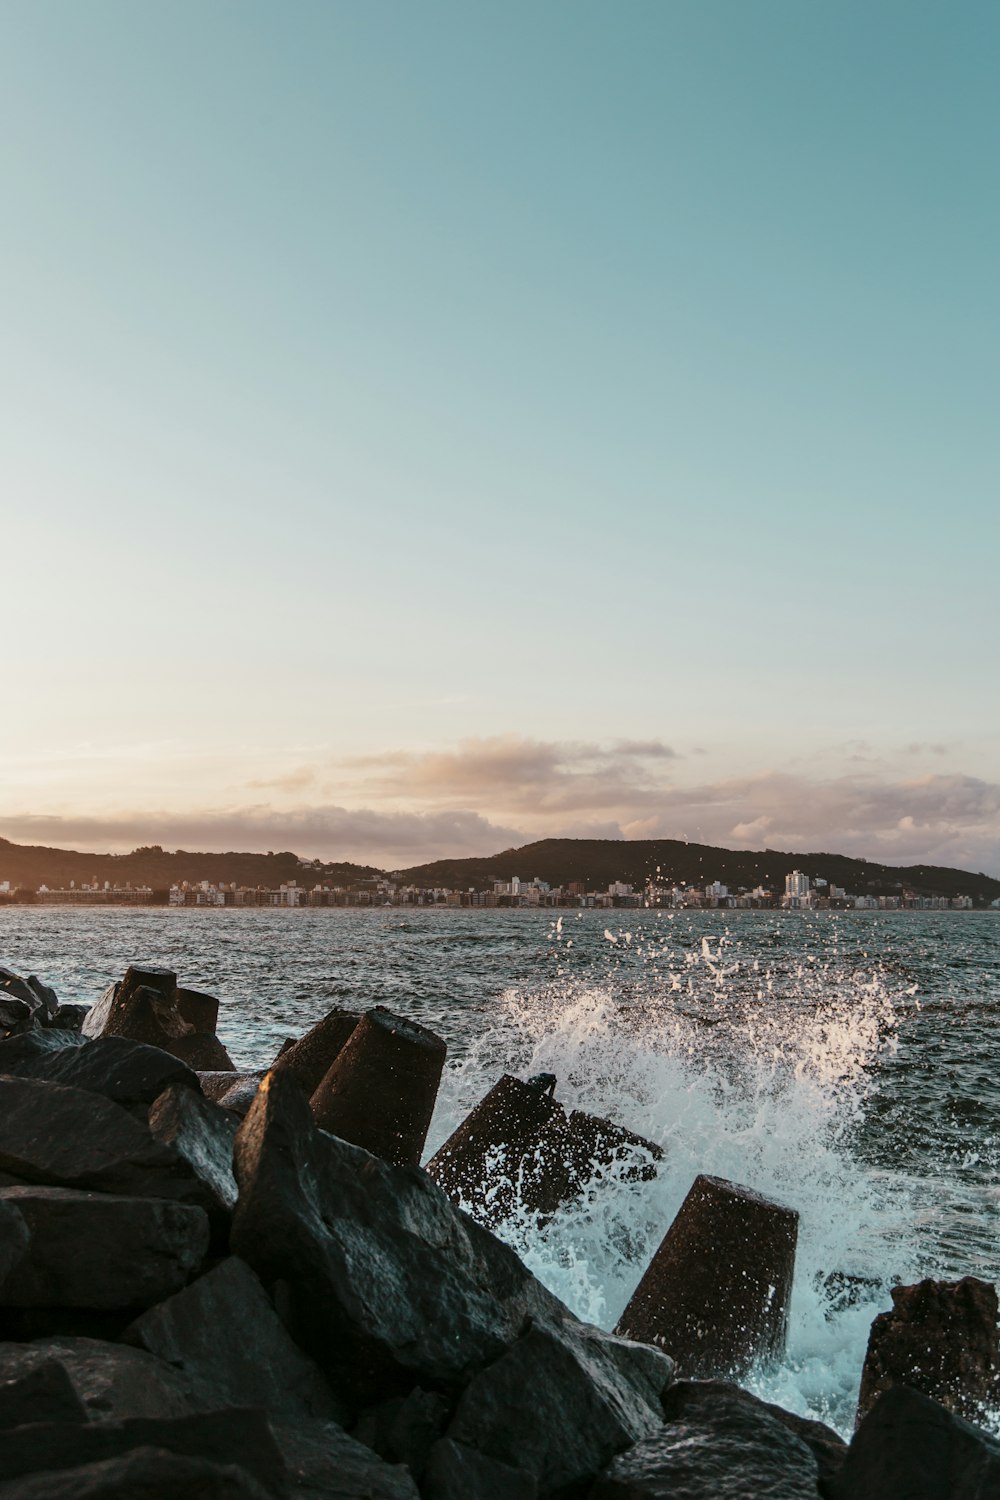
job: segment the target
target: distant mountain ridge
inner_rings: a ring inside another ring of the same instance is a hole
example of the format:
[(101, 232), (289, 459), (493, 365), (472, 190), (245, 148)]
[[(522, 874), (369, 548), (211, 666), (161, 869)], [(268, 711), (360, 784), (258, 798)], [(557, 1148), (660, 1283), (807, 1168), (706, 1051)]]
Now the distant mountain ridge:
[(553, 885), (581, 881), (594, 890), (606, 889), (615, 880), (641, 887), (652, 877), (666, 884), (704, 885), (717, 879), (732, 889), (761, 885), (782, 894), (785, 875), (795, 868), (857, 894), (894, 895), (904, 888), (922, 896), (970, 896), (986, 903), (1000, 897), (1000, 879), (958, 869), (928, 865), (897, 867), (830, 853), (791, 853), (773, 850), (741, 851), (674, 840), (546, 839), (485, 858), (443, 860), (392, 872), (395, 878), (414, 885), (485, 889), (494, 880), (509, 880), (513, 874), (525, 879), (539, 878)]
[[(740, 851), (673, 840), (546, 839), (484, 857), (440, 860), (390, 872), (393, 878), (405, 884), (456, 889), (489, 889), (494, 880), (538, 878), (554, 886), (580, 881), (590, 890), (604, 890), (616, 880), (641, 888), (652, 877), (666, 884), (703, 885), (718, 879), (732, 889), (762, 885), (781, 894), (785, 875), (795, 868), (856, 894), (893, 895), (904, 889), (926, 896), (968, 896), (985, 904), (1000, 897), (1000, 880), (984, 874), (923, 864), (901, 868), (829, 853), (792, 853), (772, 850)], [(373, 866), (302, 859), (291, 851), (204, 853), (145, 846), (123, 855), (97, 854), (18, 844), (0, 837), (0, 882), (9, 881), (12, 887), (34, 889), (43, 884), (53, 889), (95, 882), (166, 889), (176, 883), (212, 882), (274, 889), (283, 883), (356, 885), (388, 873)]]

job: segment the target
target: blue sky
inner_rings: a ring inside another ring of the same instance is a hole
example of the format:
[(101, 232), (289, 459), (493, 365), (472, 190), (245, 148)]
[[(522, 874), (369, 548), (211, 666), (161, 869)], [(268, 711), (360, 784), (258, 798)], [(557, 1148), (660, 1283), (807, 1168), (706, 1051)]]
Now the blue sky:
[(395, 863), (440, 853), (481, 852), (540, 833), (653, 834), (967, 864), (1000, 872), (995, 646), (1000, 108), (995, 83), (1000, 11), (977, 3), (293, 4), (0, 1), (0, 315), (0, 493), (3, 503), (5, 639), (0, 678), (16, 727), (0, 750), (0, 834), (100, 848), (143, 841), (281, 847)]

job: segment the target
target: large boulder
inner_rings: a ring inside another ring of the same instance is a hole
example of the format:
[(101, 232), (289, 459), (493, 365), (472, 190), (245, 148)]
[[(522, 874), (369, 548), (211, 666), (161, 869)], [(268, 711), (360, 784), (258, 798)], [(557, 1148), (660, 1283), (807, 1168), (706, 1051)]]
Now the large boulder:
[(164, 1448), (146, 1445), (130, 1449), (119, 1456), (56, 1471), (46, 1470), (0, 1483), (0, 1500), (177, 1500), (181, 1496), (197, 1496), (199, 1500), (276, 1500), (286, 1492), (264, 1487), (240, 1465), (215, 1463), (208, 1459), (176, 1454)]
[(164, 1200), (128, 1197), (50, 1187), (29, 1186), (0, 1189), (0, 1203), (18, 1209), (30, 1236), (29, 1247), (0, 1284), (0, 1305), (15, 1307), (121, 1309), (146, 1307), (179, 1289), (202, 1262), (210, 1243), (207, 1216), (197, 1207)]
[(308, 1095), (314, 1093), (331, 1067), (360, 1020), (359, 1014), (335, 1007), (298, 1040), (285, 1045), (279, 1053), (273, 1066), (293, 1074)]
[(206, 1409), (204, 1400), (178, 1372), (141, 1349), (92, 1338), (63, 1336), (29, 1342), (0, 1342), (0, 1381), (11, 1384), (26, 1380), (42, 1369), (56, 1364), (63, 1371), (88, 1420), (118, 1420), (136, 1417), (175, 1418)]
[(679, 1422), (710, 1427), (713, 1422), (727, 1423), (733, 1412), (750, 1425), (761, 1415), (779, 1422), (809, 1447), (816, 1459), (821, 1486), (833, 1477), (842, 1465), (848, 1446), (838, 1434), (821, 1422), (800, 1416), (774, 1404), (765, 1402), (733, 1383), (717, 1380), (701, 1381), (677, 1381), (668, 1388), (662, 1399), (664, 1418), (669, 1423)]
[(198, 1090), (198, 1080), (193, 1070), (168, 1052), (118, 1036), (101, 1037), (92, 1041), (71, 1030), (36, 1030), (0, 1042), (0, 1074), (53, 1082), (99, 1094), (126, 1107), (149, 1106), (171, 1083)]
[(688, 1400), (683, 1396), (672, 1406), (673, 1388), (665, 1397), (666, 1420), (659, 1430), (614, 1458), (593, 1485), (588, 1500), (731, 1500), (817, 1500), (819, 1473), (816, 1455), (810, 1443), (785, 1420), (791, 1414), (775, 1412), (737, 1388), (713, 1381), (707, 1391), (688, 1385)]
[(454, 1389), (499, 1355), (522, 1330), (529, 1315), (558, 1321), (571, 1315), (531, 1275), (512, 1251), (462, 1214), (419, 1168), (397, 1168), (316, 1128), (306, 1100), (294, 1078), (277, 1071), (267, 1076), (236, 1138), (235, 1166), (240, 1195), (231, 1233), (232, 1250), (250, 1263), (267, 1286), (279, 1289), (294, 1334), (358, 1406), (419, 1385)]
[(515, 1341), (502, 1356), (473, 1379), (462, 1394), (446, 1436), (512, 1468), (524, 1470), (535, 1478), (540, 1495), (572, 1494), (619, 1452), (657, 1431), (663, 1423), (661, 1398), (673, 1375), (672, 1361), (650, 1347), (621, 1340), (582, 1325), (567, 1324), (557, 1329), (534, 1328)]
[(153, 1139), (174, 1152), (204, 1188), (203, 1206), (215, 1215), (227, 1216), (236, 1207), (237, 1191), (232, 1165), (233, 1149), (237, 1126), (230, 1114), (185, 1085), (171, 1084), (156, 1100), (149, 1111), (148, 1126)]
[(994, 1285), (970, 1276), (954, 1283), (926, 1280), (914, 1285), (892, 1287), (893, 1309), (874, 1318), (862, 1375), (858, 1409), (859, 1422), (889, 1386), (899, 1383), (910, 1386), (971, 1421), (980, 1420), (984, 1411), (995, 1407), (1000, 1397), (1000, 1336), (998, 1332), (998, 1297)]
[(272, 1415), (269, 1419), (269, 1428), (285, 1463), (291, 1500), (418, 1500), (418, 1488), (405, 1467), (385, 1462), (368, 1448), (350, 1436), (336, 1423)]
[(26, 979), (0, 966), (0, 1024), (16, 1024), (32, 1018), (42, 1025), (48, 1025), (59, 1010), (59, 1002), (54, 990), (45, 984), (36, 975), (29, 975)]
[(392, 1397), (363, 1411), (353, 1429), (356, 1437), (390, 1463), (404, 1463), (419, 1481), (422, 1475), (432, 1447), (442, 1435), (450, 1419), (451, 1412), (449, 1400), (439, 1392), (429, 1391), (416, 1387), (404, 1396)]
[(826, 1490), (827, 1500), (993, 1500), (1000, 1495), (1000, 1441), (944, 1408), (940, 1403), (906, 1386), (897, 1383), (880, 1396), (856, 1430), (842, 1468)]
[(30, 1232), (23, 1216), (15, 1203), (8, 1203), (0, 1200), (0, 1286), (12, 1270), (26, 1255), (30, 1242)]
[(462, 1443), (442, 1438), (431, 1450), (422, 1485), (423, 1500), (535, 1500), (539, 1489), (533, 1474), (482, 1454)]
[(83, 1422), (87, 1420), (87, 1413), (64, 1366), (52, 1358), (42, 1358), (39, 1362), (8, 1378), (0, 1370), (0, 1430), (36, 1422)]
[(208, 1404), (261, 1408), (271, 1413), (338, 1419), (345, 1414), (314, 1363), (291, 1340), (258, 1278), (243, 1261), (231, 1256), (185, 1289), (141, 1315), (123, 1334), (126, 1341), (150, 1352), (181, 1374)]

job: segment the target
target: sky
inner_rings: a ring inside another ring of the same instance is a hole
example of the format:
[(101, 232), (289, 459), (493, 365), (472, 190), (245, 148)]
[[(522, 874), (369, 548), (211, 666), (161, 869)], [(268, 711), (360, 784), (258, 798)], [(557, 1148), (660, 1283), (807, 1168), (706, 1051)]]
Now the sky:
[(485, 854), (540, 836), (662, 837), (1000, 870), (1000, 736), (996, 660), (1000, 235), (1000, 9), (990, 0), (661, 0), (462, 3), (313, 0), (0, 0), (0, 693), (0, 836), (80, 848), (270, 848), (397, 867), (444, 855)]

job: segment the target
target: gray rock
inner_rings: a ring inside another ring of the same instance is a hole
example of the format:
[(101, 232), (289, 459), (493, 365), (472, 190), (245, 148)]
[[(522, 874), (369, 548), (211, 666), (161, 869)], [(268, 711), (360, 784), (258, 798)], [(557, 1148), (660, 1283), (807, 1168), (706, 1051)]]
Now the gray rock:
[(815, 1456), (806, 1442), (757, 1402), (754, 1406), (719, 1393), (709, 1410), (699, 1410), (698, 1415), (668, 1420), (661, 1429), (613, 1459), (589, 1491), (589, 1500), (730, 1500), (818, 1500), (818, 1471)]
[(184, 1085), (196, 1092), (199, 1087), (196, 1075), (186, 1064), (165, 1051), (118, 1036), (103, 1037), (91, 1041), (72, 1031), (47, 1029), (0, 1041), (0, 1074), (53, 1082), (99, 1094), (126, 1107), (151, 1104), (170, 1084)]
[(59, 1006), (56, 1012), (46, 1024), (51, 1028), (80, 1033), (91, 1007), (79, 1004), (67, 1003)]
[(32, 1014), (39, 1004), (39, 998), (26, 979), (0, 965), (0, 1003), (17, 1002), (27, 1007), (28, 1014)]
[(57, 1471), (44, 1471), (0, 1483), (0, 1500), (176, 1500), (180, 1497), (195, 1497), (199, 1500), (267, 1500), (280, 1492), (267, 1490), (237, 1464), (217, 1464), (205, 1459), (178, 1455), (161, 1448), (146, 1446), (133, 1449), (118, 1457)]
[(64, 1366), (52, 1358), (43, 1358), (36, 1364), (11, 1378), (5, 1378), (0, 1373), (0, 1430), (35, 1422), (83, 1422), (87, 1420), (87, 1413)]
[(232, 1250), (250, 1263), (267, 1286), (285, 1282), (291, 1330), (358, 1406), (419, 1384), (459, 1387), (517, 1336), (530, 1313), (559, 1321), (570, 1313), (533, 1278), (514, 1253), (453, 1207), (442, 1191), (416, 1167), (397, 1168), (315, 1128), (305, 1096), (292, 1077), (273, 1071), (265, 1080), (236, 1138), (235, 1166), (240, 1195), (231, 1236)]
[(855, 1432), (845, 1461), (834, 1481), (827, 1488), (828, 1500), (995, 1500), (1000, 1494), (1000, 1442), (977, 1427), (950, 1412), (933, 1399), (898, 1383), (881, 1395)]
[(488, 1457), (461, 1443), (444, 1438), (435, 1444), (431, 1451), (422, 1486), (423, 1500), (535, 1500), (538, 1493), (536, 1480), (532, 1474)]
[(661, 1396), (672, 1376), (673, 1364), (665, 1355), (647, 1346), (630, 1343), (581, 1325), (567, 1325), (557, 1330), (533, 1329), (518, 1340), (496, 1362), (476, 1376), (463, 1392), (447, 1436), (511, 1467), (533, 1474), (541, 1495), (572, 1493), (623, 1449), (648, 1437), (662, 1426)]
[(268, 1425), (285, 1462), (290, 1500), (418, 1500), (417, 1486), (405, 1468), (388, 1464), (333, 1422), (270, 1416)]
[(89, 1039), (94, 1039), (101, 1035), (112, 1010), (116, 998), (121, 986), (121, 980), (107, 986), (100, 998), (88, 1011), (81, 1027), (82, 1034)]
[(684, 1422), (709, 1426), (714, 1422), (727, 1422), (734, 1411), (743, 1413), (745, 1420), (751, 1423), (760, 1413), (779, 1422), (808, 1446), (817, 1462), (821, 1485), (832, 1479), (842, 1464), (847, 1452), (847, 1445), (840, 1436), (823, 1423), (796, 1415), (774, 1404), (764, 1402), (749, 1392), (729, 1382), (711, 1380), (707, 1381), (679, 1381), (670, 1386), (663, 1396), (662, 1405), (666, 1422)]
[(23, 1380), (41, 1367), (54, 1363), (63, 1369), (89, 1420), (119, 1420), (142, 1417), (171, 1418), (192, 1414), (205, 1409), (203, 1397), (194, 1393), (188, 1381), (157, 1358), (140, 1349), (86, 1337), (59, 1337), (27, 1343), (0, 1343), (0, 1380), (13, 1381)]
[(156, 1199), (144, 1199), (50, 1187), (29, 1186), (0, 1189), (0, 1202), (18, 1208), (30, 1233), (30, 1248), (6, 1276), (0, 1288), (0, 1303), (8, 1306), (113, 1309), (145, 1307), (178, 1290), (201, 1263), (209, 1245), (208, 1217), (197, 1207)]
[(227, 1112), (184, 1085), (172, 1084), (156, 1100), (149, 1112), (149, 1129), (154, 1140), (176, 1153), (205, 1188), (204, 1207), (211, 1213), (227, 1215), (236, 1207), (237, 1191), (232, 1162), (237, 1124)]
[(125, 1331), (124, 1340), (154, 1354), (183, 1376), (208, 1404), (261, 1408), (267, 1412), (338, 1419), (345, 1415), (319, 1371), (288, 1335), (257, 1277), (244, 1262), (232, 1256), (187, 1287), (142, 1315)]

